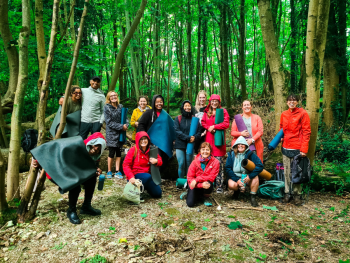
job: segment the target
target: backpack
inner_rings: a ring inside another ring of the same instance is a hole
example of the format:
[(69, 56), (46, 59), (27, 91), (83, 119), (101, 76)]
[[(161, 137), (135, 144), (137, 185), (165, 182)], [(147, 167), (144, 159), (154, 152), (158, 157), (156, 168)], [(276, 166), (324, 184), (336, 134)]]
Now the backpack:
[(283, 198), (284, 194), (285, 183), (281, 181), (272, 180), (270, 181), (266, 181), (265, 184), (259, 186), (257, 193), (260, 197), (266, 197), (272, 199), (279, 199)]
[(311, 179), (312, 174), (310, 162), (308, 158), (307, 157), (303, 157), (302, 158), (300, 154), (293, 158), (291, 166), (292, 180), (293, 184), (297, 184), (308, 183)]
[(33, 149), (36, 147), (37, 143), (38, 135), (38, 131), (34, 129), (27, 129), (24, 133), (21, 142), (21, 146), (24, 151), (24, 152), (28, 153)]

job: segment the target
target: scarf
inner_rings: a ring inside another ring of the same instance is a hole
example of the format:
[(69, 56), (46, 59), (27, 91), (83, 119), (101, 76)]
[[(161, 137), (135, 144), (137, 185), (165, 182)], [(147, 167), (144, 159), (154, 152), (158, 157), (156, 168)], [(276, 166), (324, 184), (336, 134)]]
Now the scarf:
[(200, 154), (199, 160), (201, 163), (204, 162), (208, 162), (211, 158), (211, 156), (210, 156), (206, 158), (203, 158)]

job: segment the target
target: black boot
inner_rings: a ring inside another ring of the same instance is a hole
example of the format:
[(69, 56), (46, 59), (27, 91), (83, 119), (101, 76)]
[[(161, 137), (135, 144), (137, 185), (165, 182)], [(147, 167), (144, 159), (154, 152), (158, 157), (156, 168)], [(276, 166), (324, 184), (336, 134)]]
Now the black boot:
[(258, 207), (259, 205), (256, 199), (256, 194), (251, 194), (251, 205), (254, 207)]
[(286, 193), (283, 199), (283, 203), (289, 203), (291, 198), (290, 194), (288, 193)]
[(67, 211), (67, 216), (69, 220), (72, 224), (80, 224), (81, 222), (77, 214), (76, 208), (73, 208), (69, 207)]
[(86, 214), (94, 216), (101, 215), (101, 211), (97, 209), (95, 209), (92, 207), (90, 201), (89, 203), (85, 202), (84, 203), (81, 208), (80, 213), (81, 214)]

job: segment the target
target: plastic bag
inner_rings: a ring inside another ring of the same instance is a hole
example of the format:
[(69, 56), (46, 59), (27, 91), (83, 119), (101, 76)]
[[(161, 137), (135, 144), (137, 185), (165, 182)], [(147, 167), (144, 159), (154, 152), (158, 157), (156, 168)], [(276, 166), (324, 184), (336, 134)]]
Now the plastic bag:
[(129, 201), (130, 201), (136, 204), (140, 204), (140, 195), (144, 190), (144, 188), (141, 180), (137, 179), (135, 180), (135, 184), (133, 184), (129, 182), (126, 185), (123, 192), (123, 197)]

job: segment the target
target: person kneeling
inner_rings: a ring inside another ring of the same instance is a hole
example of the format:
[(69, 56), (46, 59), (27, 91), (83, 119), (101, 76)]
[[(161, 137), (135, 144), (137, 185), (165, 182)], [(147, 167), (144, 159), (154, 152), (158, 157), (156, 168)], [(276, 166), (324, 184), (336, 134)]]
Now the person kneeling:
[[(258, 157), (255, 153), (250, 151), (249, 146), (244, 137), (240, 136), (232, 147), (232, 151), (228, 155), (225, 168), (229, 178), (228, 183), (229, 189), (234, 190), (234, 198), (238, 198), (239, 192), (244, 192), (250, 189), (251, 200), (251, 204), (253, 207), (257, 207), (258, 203), (256, 199), (256, 195), (259, 185), (259, 179), (258, 175), (263, 169), (263, 165)], [(248, 159), (252, 161), (255, 165), (255, 169), (251, 173), (247, 174), (248, 172), (242, 167), (241, 163), (243, 159)], [(244, 178), (242, 181), (242, 177)]]
[(162, 160), (158, 153), (157, 158), (150, 158), (150, 147), (151, 143), (148, 134), (145, 132), (137, 132), (135, 139), (136, 145), (130, 149), (125, 158), (123, 164), (123, 170), (126, 176), (127, 180), (134, 184), (136, 178), (142, 181), (145, 190), (154, 198), (161, 198), (162, 192), (160, 186), (155, 184), (150, 173), (151, 163), (159, 167), (162, 166)]
[(204, 204), (209, 207), (211, 204), (208, 199), (213, 190), (213, 184), (219, 172), (220, 168), (220, 163), (212, 154), (212, 149), (210, 143), (205, 142), (200, 145), (200, 152), (195, 159), (191, 164), (188, 171), (187, 178), (188, 186), (189, 186), (186, 203), (189, 207), (193, 207), (199, 199), (204, 199)]

